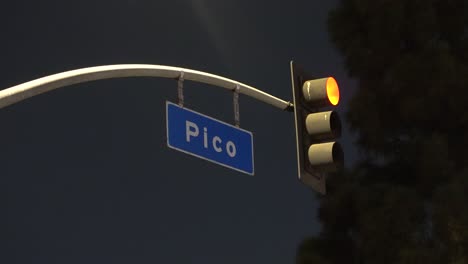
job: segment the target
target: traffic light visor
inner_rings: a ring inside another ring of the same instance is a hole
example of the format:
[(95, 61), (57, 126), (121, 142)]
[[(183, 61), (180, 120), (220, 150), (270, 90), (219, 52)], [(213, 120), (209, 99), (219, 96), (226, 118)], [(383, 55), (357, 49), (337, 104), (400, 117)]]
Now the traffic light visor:
[(339, 97), (340, 97), (338, 85), (336, 81), (333, 77), (328, 77), (326, 83), (327, 96), (330, 103), (335, 106), (339, 103)]

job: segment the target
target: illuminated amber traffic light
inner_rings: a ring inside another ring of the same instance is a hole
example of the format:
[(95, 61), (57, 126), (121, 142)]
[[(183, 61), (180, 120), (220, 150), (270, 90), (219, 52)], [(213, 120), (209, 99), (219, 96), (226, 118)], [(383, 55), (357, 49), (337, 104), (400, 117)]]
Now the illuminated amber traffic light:
[(336, 81), (333, 77), (328, 77), (326, 83), (327, 95), (329, 102), (334, 106), (338, 105), (340, 97), (339, 89), (338, 85)]
[(340, 98), (339, 88), (337, 82), (333, 77), (329, 77), (316, 79), (297, 66), (291, 60), (291, 71), (295, 119), (298, 165), (298, 175), (300, 180), (322, 194), (326, 193), (326, 174), (335, 170), (343, 165), (344, 157), (342, 149), (339, 143), (333, 140), (341, 136), (341, 122), (337, 112), (332, 110), (326, 111), (318, 111), (323, 107), (332, 107), (338, 105)]
[(304, 100), (311, 106), (316, 107), (320, 107), (330, 105), (336, 106), (339, 102), (340, 96), (338, 85), (336, 81), (333, 77), (328, 77), (324, 78), (304, 81), (302, 85), (302, 91)]

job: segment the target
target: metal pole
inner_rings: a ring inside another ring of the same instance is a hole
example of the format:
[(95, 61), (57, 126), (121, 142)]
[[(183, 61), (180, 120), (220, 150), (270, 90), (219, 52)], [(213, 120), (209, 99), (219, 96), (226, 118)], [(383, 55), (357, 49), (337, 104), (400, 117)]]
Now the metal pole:
[(120, 65), (112, 65), (84, 68), (60, 73), (44, 77), (8, 88), (0, 91), (0, 108), (8, 106), (39, 94), (44, 93), (62, 87), (74, 84), (103, 79), (127, 77), (157, 77), (177, 79), (183, 74), (184, 80), (188, 80), (210, 84), (216, 86), (225, 88), (231, 91), (239, 87), (239, 93), (249, 96), (278, 108), (290, 111), (292, 110), (292, 103), (280, 99), (248, 85), (220, 76), (204, 72), (176, 67), (159, 65), (131, 64), (124, 64)]
[(179, 106), (183, 107), (184, 103), (183, 85), (184, 83), (184, 74), (185, 73), (181, 72), (178, 81), (178, 102)]
[(236, 127), (240, 127), (240, 117), (239, 100), (239, 85), (236, 85), (236, 87), (234, 91), (233, 92), (233, 99), (234, 115), (235, 125)]

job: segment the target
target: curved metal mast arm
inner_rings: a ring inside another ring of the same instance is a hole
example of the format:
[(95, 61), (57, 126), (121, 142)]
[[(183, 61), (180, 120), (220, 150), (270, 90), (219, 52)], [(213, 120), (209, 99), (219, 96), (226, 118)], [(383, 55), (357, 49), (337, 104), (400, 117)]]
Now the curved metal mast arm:
[(23, 100), (61, 87), (90, 81), (113, 78), (128, 77), (159, 77), (177, 79), (183, 73), (184, 79), (199, 82), (205, 83), (225, 88), (231, 90), (235, 90), (238, 85), (240, 94), (244, 94), (271, 105), (284, 110), (288, 110), (292, 109), (292, 104), (255, 88), (233, 80), (209, 73), (194, 70), (176, 67), (159, 65), (131, 64), (122, 64), (120, 65), (112, 65), (91, 67), (68, 71), (44, 77), (11, 87), (0, 91), (0, 108), (14, 104)]

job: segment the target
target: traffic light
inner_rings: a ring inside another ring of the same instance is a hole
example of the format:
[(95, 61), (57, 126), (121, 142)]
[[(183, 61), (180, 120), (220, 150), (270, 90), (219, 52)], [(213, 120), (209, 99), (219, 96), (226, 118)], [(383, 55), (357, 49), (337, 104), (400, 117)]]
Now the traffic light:
[(337, 112), (330, 110), (320, 112), (320, 108), (336, 106), (339, 101), (339, 90), (337, 82), (331, 77), (316, 79), (291, 61), (291, 72), (295, 120), (298, 168), (298, 176), (300, 181), (322, 194), (326, 194), (326, 174), (335, 171), (343, 165), (344, 159), (343, 151), (339, 143), (333, 140), (341, 136), (341, 123)]

